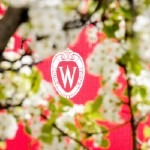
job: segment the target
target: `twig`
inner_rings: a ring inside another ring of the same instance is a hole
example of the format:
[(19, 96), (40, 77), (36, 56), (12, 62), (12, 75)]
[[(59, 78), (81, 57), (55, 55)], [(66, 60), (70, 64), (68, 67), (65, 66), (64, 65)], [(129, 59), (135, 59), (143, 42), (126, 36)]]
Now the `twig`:
[[(130, 22), (132, 24), (131, 27), (133, 26), (135, 19), (136, 12), (134, 4), (134, 0), (128, 0), (128, 2), (130, 6), (130, 11), (132, 15), (132, 20), (131, 18)], [(130, 31), (127, 30), (128, 26), (127, 27), (128, 23), (127, 22), (126, 24), (126, 28), (125, 37), (126, 41), (128, 37), (134, 37), (134, 30), (131, 28), (130, 27)], [(126, 22), (130, 21), (128, 19), (127, 19), (126, 18)]]
[(131, 96), (131, 92), (132, 88), (129, 83), (129, 80), (127, 80), (128, 88), (128, 94), (129, 102), (129, 106), (131, 114), (131, 121), (130, 119), (131, 123), (132, 132), (133, 140), (133, 150), (136, 150), (136, 128), (135, 124), (134, 115), (132, 109), (132, 105)]
[(134, 2), (134, 0), (128, 0), (129, 3), (133, 14), (135, 13)]
[(83, 131), (81, 132), (88, 134), (90, 136), (96, 134), (108, 133), (109, 132), (115, 131), (115, 130), (120, 128), (129, 123), (130, 123), (130, 120), (126, 121), (126, 122), (115, 127), (110, 129), (111, 130), (104, 130), (100, 132), (90, 133)]
[(53, 124), (53, 127), (57, 129), (62, 135), (62, 136), (66, 136), (73, 140), (80, 145), (86, 150), (89, 150), (89, 148), (88, 148), (81, 142), (75, 138), (71, 137), (70, 135), (66, 133), (62, 130), (55, 124)]
[[(66, 136), (73, 140), (80, 145), (86, 150), (89, 150), (83, 143), (76, 139), (72, 137), (68, 134), (66, 133), (61, 129), (60, 129), (54, 122), (53, 127), (58, 130), (61, 134), (62, 136)], [(42, 118), (47, 120), (48, 119), (45, 115), (41, 114), (41, 116)]]
[[(63, 29), (66, 30), (77, 28), (79, 28), (87, 24), (93, 14), (97, 11), (98, 11), (101, 6), (103, 2), (103, 0), (94, 0), (98, 2), (98, 3), (94, 11), (90, 14), (83, 15), (81, 14), (80, 13), (81, 17), (80, 19), (72, 20), (74, 21), (69, 21), (65, 23)], [(95, 24), (95, 22), (91, 23), (93, 22), (90, 22), (91, 24)]]

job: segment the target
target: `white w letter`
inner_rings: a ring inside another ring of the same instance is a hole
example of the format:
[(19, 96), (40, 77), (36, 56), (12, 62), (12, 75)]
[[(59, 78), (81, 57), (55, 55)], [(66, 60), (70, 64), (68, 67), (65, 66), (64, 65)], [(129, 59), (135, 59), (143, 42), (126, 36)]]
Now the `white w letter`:
[(76, 69), (76, 67), (73, 67), (73, 71), (72, 78), (70, 72), (70, 71), (68, 67), (68, 64), (67, 67), (65, 75), (64, 76), (63, 67), (59, 67), (61, 74), (63, 83), (65, 88), (66, 88), (67, 80), (68, 79), (70, 86), (71, 88), (73, 83), (73, 82)]

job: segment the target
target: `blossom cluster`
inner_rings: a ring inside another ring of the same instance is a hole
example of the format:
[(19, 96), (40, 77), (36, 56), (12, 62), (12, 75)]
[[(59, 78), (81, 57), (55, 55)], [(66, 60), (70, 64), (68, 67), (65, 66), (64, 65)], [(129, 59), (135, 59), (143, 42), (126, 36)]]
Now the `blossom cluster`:
[(145, 10), (144, 11), (144, 12), (138, 16), (137, 15), (136, 20), (133, 26), (134, 31), (138, 34), (138, 44), (139, 42), (138, 46), (139, 56), (143, 61), (144, 62), (149, 63), (150, 61), (150, 47), (149, 43), (150, 35), (150, 10), (149, 8)]
[(99, 43), (95, 46), (93, 51), (89, 56), (87, 60), (87, 64), (89, 72), (97, 76), (101, 76), (102, 78), (102, 82), (104, 82), (104, 86), (103, 84), (101, 91), (100, 89), (100, 95), (104, 96), (103, 97), (103, 107), (104, 111), (103, 111), (105, 118), (111, 121), (117, 122), (121, 121), (120, 116), (119, 118), (120, 105), (120, 101), (117, 97), (113, 92), (115, 85), (117, 79), (120, 74), (120, 68), (118, 64), (117, 65), (117, 60), (122, 57), (122, 56), (125, 52), (125, 50), (121, 45), (121, 44), (116, 42), (111, 39), (106, 39), (100, 43)]
[(40, 59), (43, 59), (55, 54), (59, 51), (65, 49), (68, 45), (73, 43), (77, 37), (80, 31), (80, 29), (72, 29), (74, 30), (64, 29), (64, 27), (66, 22), (72, 21), (75, 19), (79, 19), (80, 17), (77, 12), (73, 10), (68, 13), (64, 11), (63, 5), (66, 5), (61, 3), (63, 2), (59, 0), (55, 2), (47, 1), (48, 2), (44, 5), (44, 2), (42, 2), (43, 5), (32, 5), (29, 10), (28, 15), (30, 20), (26, 23), (22, 24), (18, 30), (18, 34), (25, 38), (31, 39), (32, 43), (31, 41), (30, 47)]

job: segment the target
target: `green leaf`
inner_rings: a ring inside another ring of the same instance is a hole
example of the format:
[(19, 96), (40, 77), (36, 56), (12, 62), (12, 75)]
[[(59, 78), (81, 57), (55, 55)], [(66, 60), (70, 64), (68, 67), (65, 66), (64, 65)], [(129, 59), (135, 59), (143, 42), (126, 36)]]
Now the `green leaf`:
[(85, 107), (85, 113), (89, 113), (98, 111), (102, 103), (102, 97), (100, 96), (99, 95), (95, 101), (91, 101), (86, 104)]
[(119, 23), (115, 23), (117, 22), (113, 23), (109, 25), (108, 26), (105, 22), (103, 30), (107, 35), (109, 37), (115, 37), (115, 33), (119, 28)]
[(138, 107), (137, 109), (138, 104), (134, 104), (136, 105), (133, 105), (132, 110), (135, 114), (136, 113), (138, 112)]
[(52, 99), (49, 103), (48, 107), (51, 112), (57, 112), (57, 108), (55, 104), (55, 100)]
[(140, 149), (143, 150), (148, 150), (148, 145), (149, 147), (148, 143), (144, 142), (143, 142)]
[(102, 103), (102, 99), (103, 100), (101, 96), (98, 96), (96, 100), (94, 102), (92, 106), (93, 111), (95, 111), (99, 110), (100, 107)]
[(75, 1), (77, 0), (73, 1), (64, 1), (65, 3), (64, 2), (65, 6), (64, 4), (63, 9), (66, 13), (69, 13), (74, 10), (76, 10), (79, 4), (79, 1)]
[(122, 15), (127, 19), (132, 19), (132, 17), (133, 17), (131, 12), (130, 9), (125, 9), (124, 7), (120, 7), (119, 10)]
[(39, 138), (39, 139), (45, 143), (50, 144), (51, 144), (53, 140), (53, 136), (50, 132), (49, 134), (41, 134)]
[(89, 118), (90, 119), (99, 120), (103, 120), (104, 119), (103, 115), (99, 112), (94, 112), (90, 113), (85, 113), (85, 116)]
[(49, 122), (47, 122), (47, 123), (43, 125), (42, 130), (43, 133), (47, 133), (51, 132), (52, 128), (52, 124)]
[(145, 5), (148, 7), (150, 6), (150, 1), (148, 0), (144, 0)]
[(92, 111), (92, 107), (93, 101), (90, 101), (86, 103), (85, 108), (85, 113), (93, 112)]
[(66, 13), (70, 13), (71, 11), (75, 9), (75, 7), (70, 7), (72, 6), (65, 5), (63, 8)]
[(0, 2), (7, 6), (9, 5), (9, 2), (6, 0), (1, 0)]
[(51, 125), (55, 122), (58, 116), (58, 113), (56, 111), (53, 115), (52, 113), (51, 116), (49, 120), (48, 119), (48, 124)]
[(132, 95), (141, 95), (142, 99), (145, 99), (147, 96), (147, 88), (144, 86), (133, 86), (132, 91)]
[(30, 77), (30, 81), (32, 82), (32, 89), (31, 89), (33, 93), (34, 93), (38, 92), (40, 85), (41, 81), (41, 77), (42, 78), (40, 73), (37, 69), (33, 68), (33, 72)]
[(145, 126), (144, 129), (143, 133), (144, 131), (144, 137), (149, 138), (150, 138), (150, 127), (149, 126)]
[(0, 144), (0, 148), (1, 150), (5, 150), (7, 146), (6, 145), (6, 141), (4, 140), (3, 142), (1, 139)]
[(133, 74), (139, 75), (141, 71), (142, 67), (140, 63), (138, 61), (137, 63), (137, 59), (136, 62), (132, 61), (128, 62), (127, 66), (129, 71), (135, 73)]
[(68, 98), (60, 97), (59, 101), (62, 105), (72, 107), (73, 105), (73, 104), (70, 100), (66, 99)]
[(0, 100), (2, 99), (6, 99), (4, 98), (6, 97), (4, 93), (4, 88), (1, 84), (0, 87)]
[(77, 134), (78, 134), (78, 132), (77, 128), (74, 124), (70, 123), (66, 123), (65, 126), (71, 131)]
[(130, 54), (128, 51), (127, 53), (123, 55), (123, 57), (119, 60), (119, 64), (123, 65), (127, 68), (128, 72), (133, 73), (136, 75), (140, 75), (141, 69), (142, 71), (142, 66), (140, 62), (139, 56), (134, 52), (130, 52)]
[(103, 126), (99, 127), (101, 128), (101, 132), (108, 133), (107, 131), (109, 130), (105, 127)]
[(105, 139), (104, 138), (101, 142), (101, 146), (105, 148), (107, 148), (109, 145), (109, 141)]
[[(98, 4), (98, 0), (97, 2), (92, 0), (93, 1), (89, 1), (88, 12), (90, 14), (92, 14), (95, 10)], [(97, 11), (98, 11), (98, 10), (97, 9)]]
[(25, 127), (25, 131), (29, 134), (31, 134), (31, 130), (27, 124)]

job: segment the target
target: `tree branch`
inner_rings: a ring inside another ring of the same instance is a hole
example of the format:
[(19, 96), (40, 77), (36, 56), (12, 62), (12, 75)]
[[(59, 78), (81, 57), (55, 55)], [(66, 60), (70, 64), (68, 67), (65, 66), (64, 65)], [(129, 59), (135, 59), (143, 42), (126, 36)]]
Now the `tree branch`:
[(0, 55), (1, 57), (2, 53), (7, 45), (8, 42), (11, 36), (13, 35), (20, 24), (28, 20), (28, 14), (27, 16), (28, 8), (18, 8), (8, 7), (8, 8), (4, 16), (0, 21)]
[[(127, 93), (129, 100), (128, 107), (130, 108), (131, 118), (130, 120), (132, 132), (132, 136), (133, 150), (137, 150), (136, 141), (137, 134), (136, 133), (137, 125), (136, 127), (136, 122), (134, 116), (134, 114), (132, 110), (132, 100), (131, 99), (132, 95), (131, 91), (132, 93), (132, 87), (129, 82), (129, 79), (127, 79)], [(127, 70), (125, 65), (120, 63), (121, 62), (117, 63), (125, 70), (125, 74), (127, 74)]]
[(132, 133), (132, 137), (133, 141), (132, 139), (133, 146), (133, 150), (136, 150), (137, 149), (136, 144), (136, 135), (137, 137), (136, 132), (136, 128), (134, 116), (132, 109), (132, 105), (131, 96), (132, 87), (130, 86), (129, 79), (127, 80), (128, 90), (129, 106), (131, 114), (131, 118), (130, 122), (131, 122)]

